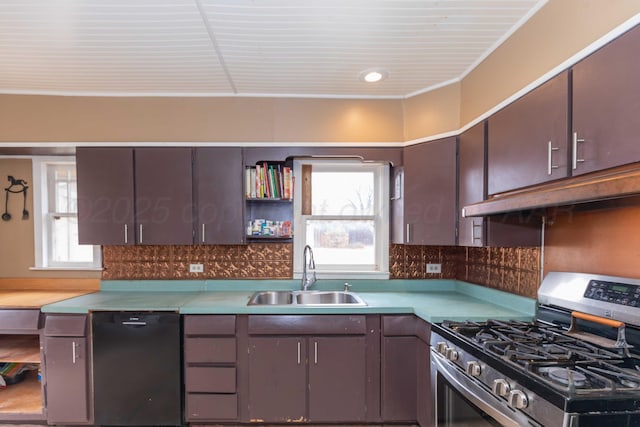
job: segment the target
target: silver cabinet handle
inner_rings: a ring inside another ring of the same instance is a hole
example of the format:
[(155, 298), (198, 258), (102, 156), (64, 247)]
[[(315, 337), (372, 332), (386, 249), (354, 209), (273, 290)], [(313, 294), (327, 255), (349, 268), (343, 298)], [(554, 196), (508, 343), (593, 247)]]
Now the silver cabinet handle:
[(476, 236), (475, 231), (476, 228), (481, 228), (482, 226), (482, 224), (476, 224), (474, 220), (472, 220), (471, 226), (472, 230), (471, 231), (472, 241), (481, 240), (482, 238), (480, 234), (480, 236)]
[(202, 223), (201, 238), (201, 242), (204, 243), (205, 243), (205, 223)]
[(552, 155), (553, 151), (558, 151), (561, 149), (559, 148), (554, 148), (551, 141), (549, 141), (548, 144), (548, 175), (552, 175), (552, 170), (557, 168), (558, 170), (559, 166), (554, 166), (552, 163)]
[(139, 226), (139, 243), (142, 243), (143, 241), (143, 226), (141, 223)]
[(297, 343), (297, 364), (300, 365), (301, 363), (301, 343), (299, 340)]
[(318, 342), (316, 341), (314, 341), (314, 364), (317, 364), (318, 362)]
[(408, 222), (406, 225), (406, 242), (409, 243), (410, 241), (410, 225)]
[(72, 363), (75, 364), (77, 359), (77, 354), (76, 350), (77, 344), (74, 340), (72, 343)]
[(572, 168), (574, 171), (577, 167), (577, 163), (583, 163), (585, 159), (578, 159), (577, 151), (578, 143), (584, 143), (585, 139), (581, 138), (581, 139), (578, 138), (578, 134), (577, 132), (573, 132), (572, 143)]
[(127, 244), (128, 242), (128, 224), (124, 224), (124, 243)]

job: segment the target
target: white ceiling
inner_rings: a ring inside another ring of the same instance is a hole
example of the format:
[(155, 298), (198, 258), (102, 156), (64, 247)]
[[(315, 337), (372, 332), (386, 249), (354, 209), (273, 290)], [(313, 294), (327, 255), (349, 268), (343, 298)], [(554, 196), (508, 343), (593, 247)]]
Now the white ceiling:
[[(547, 0), (0, 0), (0, 93), (32, 93), (82, 95), (246, 95), (374, 97), (405, 97), (462, 78), (544, 4)], [(357, 79), (361, 71), (372, 67), (385, 67), (390, 75), (384, 82), (367, 84)]]

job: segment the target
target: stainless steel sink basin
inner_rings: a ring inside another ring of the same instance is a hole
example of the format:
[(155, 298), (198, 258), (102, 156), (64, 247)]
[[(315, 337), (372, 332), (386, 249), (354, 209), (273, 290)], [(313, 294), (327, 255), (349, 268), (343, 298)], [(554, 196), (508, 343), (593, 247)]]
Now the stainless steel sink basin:
[(278, 305), (319, 306), (328, 306), (332, 307), (339, 306), (366, 306), (366, 303), (356, 294), (352, 292), (338, 291), (258, 291), (252, 295), (247, 305)]
[(253, 294), (249, 301), (248, 305), (287, 305), (293, 303), (293, 293), (290, 291), (261, 291)]
[(309, 292), (300, 292), (295, 294), (296, 304), (305, 305), (366, 305), (359, 296), (351, 292), (331, 291), (313, 291)]

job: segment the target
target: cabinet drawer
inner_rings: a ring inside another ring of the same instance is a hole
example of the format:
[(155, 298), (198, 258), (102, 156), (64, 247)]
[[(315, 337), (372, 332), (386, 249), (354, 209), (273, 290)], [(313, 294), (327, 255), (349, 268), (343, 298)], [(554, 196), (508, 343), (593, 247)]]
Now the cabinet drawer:
[(40, 310), (32, 309), (8, 309), (4, 310), (0, 310), (0, 332), (3, 333), (13, 334), (38, 333), (41, 326), (41, 315)]
[(365, 315), (251, 315), (248, 319), (248, 334), (255, 335), (292, 334), (299, 335), (309, 334), (312, 335), (325, 334), (348, 335), (354, 335), (367, 334)]
[(383, 316), (383, 336), (415, 336), (417, 331), (417, 317), (413, 315), (396, 315), (392, 316)]
[(236, 315), (189, 315), (184, 317), (184, 331), (185, 335), (235, 335), (236, 327)]
[(67, 336), (82, 337), (86, 336), (86, 332), (87, 316), (83, 315), (47, 315), (46, 317), (44, 330), (45, 336), (58, 336), (62, 337)]
[(237, 404), (237, 394), (196, 394), (188, 393), (186, 400), (186, 420), (201, 420), (236, 419), (238, 415)]
[(236, 367), (187, 367), (185, 374), (185, 387), (187, 392), (232, 393), (236, 392)]
[(187, 363), (235, 363), (236, 359), (236, 338), (221, 338), (199, 337), (187, 337), (185, 340), (185, 359)]

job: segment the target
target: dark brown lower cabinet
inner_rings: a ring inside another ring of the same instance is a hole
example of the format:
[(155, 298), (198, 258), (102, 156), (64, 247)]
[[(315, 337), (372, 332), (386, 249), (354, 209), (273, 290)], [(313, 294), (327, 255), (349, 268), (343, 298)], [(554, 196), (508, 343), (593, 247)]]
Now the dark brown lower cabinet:
[(417, 422), (422, 427), (432, 426), (431, 409), (430, 366), (429, 351), (429, 324), (413, 315), (389, 315), (382, 318), (382, 377), (381, 400), (381, 413), (383, 422)]
[[(379, 365), (368, 363), (370, 358), (379, 358), (379, 330), (374, 326), (369, 335), (366, 316), (314, 316), (249, 316), (248, 409), (250, 422), (315, 422), (320, 423), (361, 422), (378, 420), (376, 404), (379, 388), (372, 392), (378, 383)], [(369, 325), (379, 324), (378, 316), (371, 316)]]
[(432, 426), (434, 422), (433, 415), (433, 403), (431, 387), (430, 352), (430, 324), (418, 318), (417, 323), (417, 335), (418, 339), (417, 346), (417, 420), (420, 427), (428, 427)]
[(365, 390), (366, 382), (365, 363), (366, 357), (364, 336), (357, 337), (314, 337), (308, 339), (309, 351), (309, 418), (311, 422), (348, 422), (364, 421), (366, 413)]
[(365, 337), (348, 337), (253, 337), (249, 339), (249, 417), (251, 422), (351, 422), (364, 421), (366, 412), (365, 395), (366, 382), (365, 367)]
[(226, 422), (237, 420), (239, 416), (238, 406), (237, 377), (237, 356), (236, 315), (186, 315), (184, 319), (184, 352), (185, 418), (187, 422), (220, 421)]
[(403, 421), (412, 422), (416, 420), (417, 398), (417, 338), (413, 336), (383, 337), (382, 370), (382, 419), (387, 422), (398, 422)]
[(306, 387), (307, 383), (306, 370), (306, 339), (297, 337), (251, 337), (249, 341), (249, 418), (251, 422), (281, 422), (304, 421), (306, 416)]
[(89, 423), (90, 419), (89, 392), (89, 359), (88, 344), (86, 327), (87, 319), (86, 315), (48, 315), (45, 322), (44, 345), (46, 403), (47, 423), (52, 424), (60, 424), (64, 423), (77, 424)]

